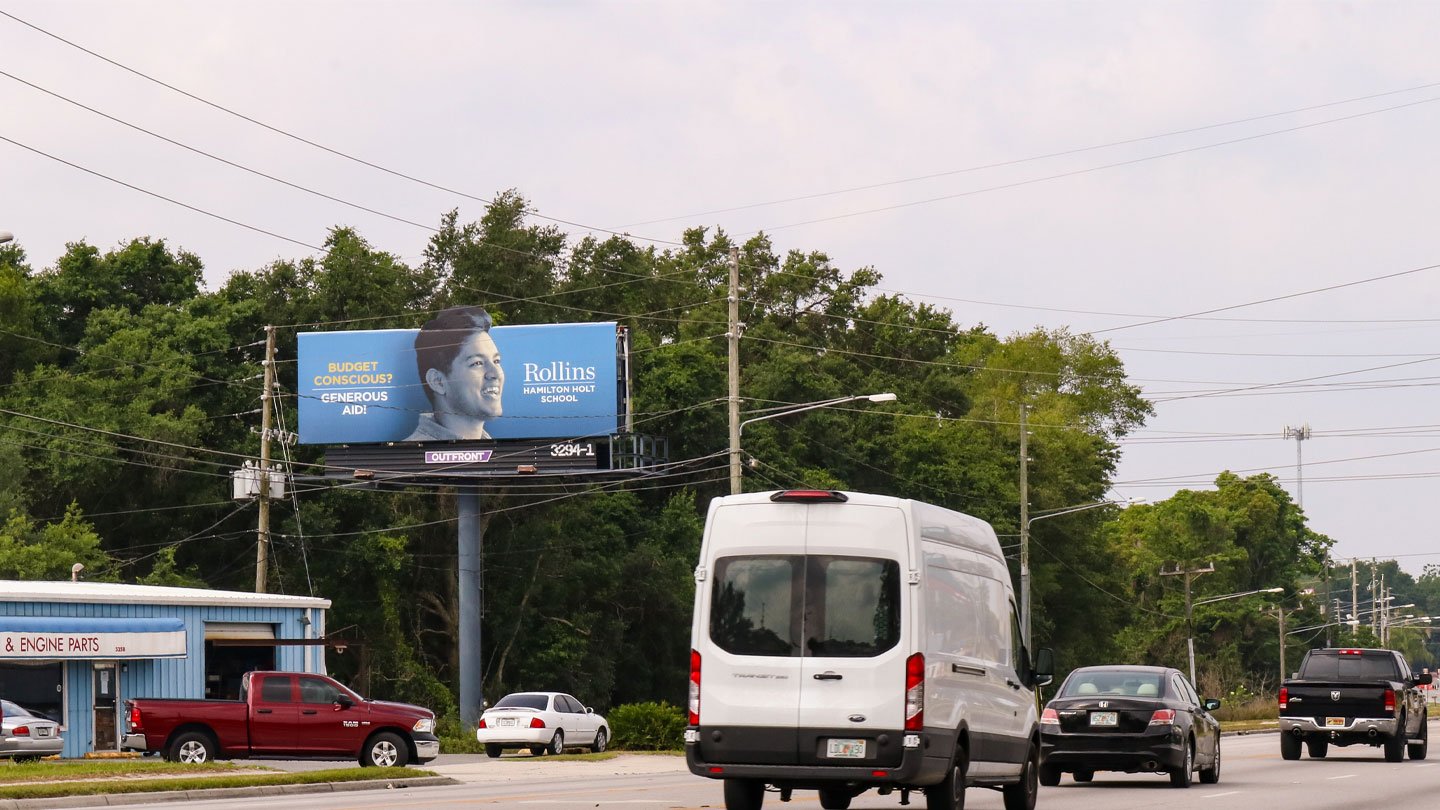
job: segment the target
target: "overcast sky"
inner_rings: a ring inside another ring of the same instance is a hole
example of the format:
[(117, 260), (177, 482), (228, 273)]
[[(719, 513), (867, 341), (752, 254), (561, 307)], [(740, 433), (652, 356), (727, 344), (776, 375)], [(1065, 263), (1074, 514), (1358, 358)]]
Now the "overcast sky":
[[(694, 224), (771, 233), (779, 249), (825, 250), (844, 268), (876, 267), (886, 289), (949, 308), (963, 326), (981, 323), (1003, 335), (1040, 326), (1088, 331), (1110, 341), (1156, 406), (1156, 416), (1126, 444), (1115, 494), (1158, 501), (1182, 486), (1206, 488), (1220, 470), (1271, 471), (1294, 493), (1297, 442), (1281, 438), (1285, 426), (1311, 425), (1304, 451), (1304, 505), (1313, 528), (1337, 540), (1336, 556), (1395, 557), (1413, 574), (1440, 560), (1431, 517), (1439, 484), (1440, 268), (1190, 319), (1141, 323), (1440, 265), (1435, 222), (1440, 193), (1440, 65), (1435, 49), (1440, 3), (1409, 3), (818, 3), (44, 2), (0, 0), (0, 10), (198, 96), (368, 161), (482, 198), (513, 186), (546, 215), (669, 241)], [(0, 71), (158, 133), (324, 193), (431, 226), (451, 207), (478, 219), (481, 204), (360, 166), (214, 110), (0, 15)], [(0, 136), (198, 208), (316, 246), (334, 224), (355, 225), (377, 247), (416, 261), (430, 232), (325, 201), (198, 157), (0, 75)], [(0, 229), (13, 231), (37, 267), (48, 267), (74, 239), (105, 247), (146, 234), (199, 254), (212, 287), (233, 271), (308, 253), (305, 247), (187, 211), (0, 140)]]

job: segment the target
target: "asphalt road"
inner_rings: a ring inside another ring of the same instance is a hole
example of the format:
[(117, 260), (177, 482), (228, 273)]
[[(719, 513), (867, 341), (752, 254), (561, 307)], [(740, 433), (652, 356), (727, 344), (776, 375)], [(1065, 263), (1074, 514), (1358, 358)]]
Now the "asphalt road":
[[(1224, 738), (1221, 782), (1182, 790), (1170, 787), (1166, 777), (1099, 773), (1092, 784), (1080, 785), (1066, 777), (1058, 787), (1041, 789), (1037, 810), (1252, 810), (1353, 810), (1360, 807), (1422, 808), (1440, 806), (1440, 750), (1425, 762), (1386, 763), (1379, 749), (1367, 747), (1333, 748), (1325, 760), (1282, 761), (1276, 733)], [(576, 810), (583, 808), (723, 808), (720, 784), (688, 774), (682, 759), (670, 756), (625, 756), (602, 762), (561, 762), (518, 756), (495, 761), (479, 756), (443, 756), (426, 767), (464, 782), (457, 786), (284, 797), (283, 807), (310, 810), (366, 810), (373, 808), (424, 810), (501, 807)], [(222, 809), (254, 808), (255, 798), (146, 805), (150, 807)], [(967, 802), (969, 810), (1002, 810), (999, 792), (971, 789)], [(797, 791), (789, 805), (782, 805), (776, 793), (767, 794), (765, 807), (819, 808), (814, 791)], [(881, 797), (870, 792), (854, 800), (852, 809), (899, 808), (899, 793)], [(924, 797), (916, 793), (910, 807), (924, 807)], [(1431, 733), (1440, 733), (1440, 723), (1432, 721)]]

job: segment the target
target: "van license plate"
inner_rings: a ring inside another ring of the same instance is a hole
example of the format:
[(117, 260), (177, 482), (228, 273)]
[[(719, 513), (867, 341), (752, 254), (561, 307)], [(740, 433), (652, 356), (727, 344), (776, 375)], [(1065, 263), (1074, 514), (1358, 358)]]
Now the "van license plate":
[(828, 739), (827, 744), (827, 757), (834, 758), (864, 758), (866, 751), (866, 741), (862, 739)]
[(1347, 725), (1345, 717), (1326, 717), (1326, 727), (1339, 727), (1343, 728)]
[(1107, 711), (1105, 712), (1092, 712), (1090, 715), (1090, 725), (1093, 727), (1114, 727), (1118, 726), (1118, 713), (1113, 711)]

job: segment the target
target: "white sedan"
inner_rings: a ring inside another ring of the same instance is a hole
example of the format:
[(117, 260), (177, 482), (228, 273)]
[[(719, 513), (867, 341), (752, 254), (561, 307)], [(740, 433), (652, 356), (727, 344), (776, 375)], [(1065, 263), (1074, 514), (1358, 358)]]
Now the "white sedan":
[(505, 748), (527, 748), (532, 755), (559, 754), (567, 747), (587, 747), (597, 753), (605, 750), (609, 737), (609, 730), (605, 718), (567, 694), (550, 692), (524, 692), (507, 695), (484, 711), (479, 721), (476, 736), (490, 758), (500, 757)]

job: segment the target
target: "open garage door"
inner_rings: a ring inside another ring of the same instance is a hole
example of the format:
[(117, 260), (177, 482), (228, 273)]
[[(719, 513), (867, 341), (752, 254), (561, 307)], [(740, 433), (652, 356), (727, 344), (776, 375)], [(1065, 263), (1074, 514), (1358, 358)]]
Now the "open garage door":
[[(241, 678), (247, 671), (275, 669), (275, 625), (266, 623), (206, 622), (205, 627), (205, 698), (239, 700)], [(256, 641), (255, 645), (235, 644), (248, 640)], [(229, 642), (218, 646), (216, 641)]]

